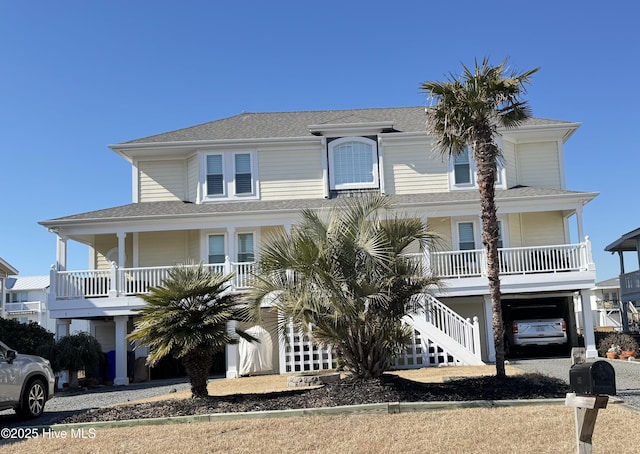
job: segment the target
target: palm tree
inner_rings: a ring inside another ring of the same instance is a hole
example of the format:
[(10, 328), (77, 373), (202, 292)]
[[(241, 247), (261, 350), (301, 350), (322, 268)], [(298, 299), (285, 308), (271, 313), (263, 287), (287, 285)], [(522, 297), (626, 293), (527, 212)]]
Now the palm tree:
[[(151, 366), (169, 354), (181, 360), (190, 379), (192, 397), (207, 397), (207, 378), (212, 364), (212, 355), (223, 350), (226, 345), (236, 343), (238, 338), (228, 331), (228, 322), (247, 320), (248, 311), (240, 305), (238, 296), (229, 292), (228, 282), (233, 275), (225, 276), (212, 272), (200, 265), (179, 265), (169, 270), (167, 279), (160, 286), (151, 288), (148, 294), (139, 295), (146, 302), (146, 306), (137, 310), (142, 316), (135, 323), (135, 328), (128, 338), (148, 347), (150, 351), (147, 361)], [(250, 341), (256, 341), (253, 337), (236, 328), (236, 334)]]
[(379, 377), (391, 364), (395, 356), (401, 352), (411, 332), (400, 320), (418, 304), (416, 296), (436, 282), (422, 267), (422, 262), (402, 255), (417, 243), (423, 251), (430, 246), (435, 237), (419, 219), (394, 216), (382, 218), (379, 212), (391, 208), (390, 199), (382, 196), (355, 197), (324, 214), (304, 209), (299, 224), (293, 226), (290, 233), (282, 231), (272, 237), (261, 251), (259, 266), (260, 271), (250, 295), (255, 311), (259, 312), (262, 300), (266, 295), (282, 315), (280, 328), (283, 332), (290, 318), (299, 332), (309, 333), (314, 341), (335, 347), (339, 353), (346, 369), (352, 372), (354, 377), (366, 379)]
[(427, 130), (435, 139), (434, 147), (442, 154), (452, 156), (462, 153), (466, 146), (472, 152), (477, 168), (477, 179), (481, 205), (482, 239), (487, 255), (487, 269), (492, 309), (493, 334), (496, 351), (496, 376), (505, 376), (504, 355), (504, 329), (502, 317), (498, 254), (499, 226), (496, 213), (495, 196), (495, 183), (501, 152), (496, 142), (501, 127), (510, 128), (517, 126), (531, 116), (529, 105), (520, 98), (526, 92), (525, 85), (530, 82), (530, 78), (539, 68), (520, 73), (508, 70), (506, 58), (500, 65), (492, 66), (486, 58), (479, 64), (477, 60), (473, 69), (463, 65), (463, 74), (457, 78), (451, 74), (445, 82), (430, 81), (422, 83), (421, 87), (435, 102), (427, 111)]

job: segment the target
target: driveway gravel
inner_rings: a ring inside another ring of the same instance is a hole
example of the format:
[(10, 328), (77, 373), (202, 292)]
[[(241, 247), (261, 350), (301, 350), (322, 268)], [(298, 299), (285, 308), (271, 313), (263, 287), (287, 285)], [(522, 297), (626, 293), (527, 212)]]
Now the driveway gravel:
[[(46, 403), (43, 415), (36, 420), (38, 425), (48, 425), (53, 418), (59, 419), (61, 414), (70, 416), (81, 411), (93, 408), (101, 408), (170, 393), (191, 388), (187, 378), (179, 379), (154, 380), (150, 382), (131, 384), (127, 386), (116, 386), (102, 387), (90, 390), (64, 391), (56, 393), (53, 398)], [(25, 425), (24, 421), (20, 422), (16, 416), (13, 410), (0, 411), (0, 427), (14, 427)]]
[[(607, 361), (613, 366), (615, 373), (617, 393), (617, 397), (623, 400), (625, 404), (640, 411), (640, 361), (609, 360), (602, 358), (598, 358), (598, 360)], [(569, 383), (569, 370), (571, 366), (571, 358), (538, 358), (536, 359), (522, 359), (510, 360), (509, 364), (529, 372), (536, 372), (553, 377), (559, 378)]]

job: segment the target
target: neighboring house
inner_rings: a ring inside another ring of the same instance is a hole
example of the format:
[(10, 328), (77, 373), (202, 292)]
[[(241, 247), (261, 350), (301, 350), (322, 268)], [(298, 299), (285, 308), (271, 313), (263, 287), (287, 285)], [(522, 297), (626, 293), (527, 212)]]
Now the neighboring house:
[(612, 278), (599, 282), (597, 282), (592, 290), (591, 299), (591, 306), (597, 315), (594, 321), (594, 326), (599, 330), (603, 331), (618, 330), (622, 329), (621, 307), (619, 298), (620, 292), (620, 284), (619, 278)]
[(629, 330), (629, 321), (626, 315), (629, 308), (634, 309), (640, 307), (640, 227), (623, 235), (617, 240), (605, 247), (605, 251), (617, 254), (619, 258), (620, 268), (619, 282), (620, 290), (619, 296), (622, 307), (622, 326), (625, 331)]
[[(420, 218), (443, 237), (441, 250), (423, 257), (443, 280), (445, 287), (427, 299), (429, 311), (413, 320), (416, 336), (406, 354), (398, 360), (399, 368), (446, 364), (475, 364), (495, 359), (484, 251), (481, 238), (480, 206), (473, 159), (467, 151), (452, 161), (432, 152), (431, 138), (425, 132), (425, 107), (275, 113), (247, 113), (109, 147), (133, 165), (132, 204), (43, 221), (42, 225), (57, 234), (57, 263), (52, 275), (49, 309), (60, 325), (75, 319), (93, 320), (95, 336), (115, 349), (116, 384), (127, 383), (127, 351), (132, 348), (124, 336), (132, 330), (134, 311), (145, 303), (136, 295), (161, 282), (170, 266), (190, 260), (203, 261), (216, 270), (235, 271), (233, 284), (237, 292), (247, 288), (261, 245), (275, 229), (290, 230), (302, 208), (320, 209), (334, 206), (341, 198), (369, 192), (392, 195), (398, 210)], [(565, 188), (564, 144), (579, 127), (577, 123), (535, 118), (516, 129), (499, 131), (505, 164), (499, 168), (496, 195), (500, 225), (501, 287), (506, 318), (511, 307), (522, 305), (539, 307), (541, 316), (551, 304), (566, 318), (571, 345), (578, 345), (576, 313), (582, 314), (584, 326), (593, 327), (589, 299), (581, 295), (595, 285), (595, 273), (590, 243), (583, 230), (583, 206), (598, 195)], [(274, 337), (274, 371), (287, 372), (330, 368), (336, 363), (331, 352), (290, 331), (287, 344), (274, 336), (277, 315), (271, 314), (266, 322)], [(67, 270), (67, 240), (88, 244), (92, 253), (88, 270)], [(239, 356), (236, 346), (226, 350), (227, 377), (237, 376)], [(597, 356), (592, 328), (584, 331), (588, 356)], [(575, 230), (579, 238), (571, 239), (570, 230)]]
[[(15, 319), (23, 323), (34, 322), (52, 332), (56, 333), (56, 320), (51, 318), (47, 308), (47, 304), (49, 293), (49, 276), (10, 276), (5, 280), (6, 292), (4, 300), (4, 306), (5, 318), (11, 319)], [(70, 326), (71, 333), (79, 331), (89, 331), (89, 322), (85, 320), (74, 320)]]
[(5, 317), (5, 310), (4, 305), (6, 290), (6, 279), (11, 275), (17, 274), (18, 270), (16, 269), (7, 262), (0, 257), (0, 317)]

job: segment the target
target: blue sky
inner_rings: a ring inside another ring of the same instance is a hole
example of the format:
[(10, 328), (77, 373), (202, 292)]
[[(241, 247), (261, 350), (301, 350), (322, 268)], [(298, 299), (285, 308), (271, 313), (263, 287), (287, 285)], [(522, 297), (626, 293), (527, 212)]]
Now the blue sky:
[[(607, 4), (571, 0), (526, 2), (462, 0), (454, 3), (427, 1), (254, 1), (234, 2), (143, 0), (79, 1), (0, 1), (0, 121), (2, 166), (2, 212), (0, 256), (25, 275), (46, 274), (55, 259), (55, 237), (36, 222), (131, 202), (131, 172), (127, 162), (108, 149), (108, 145), (226, 117), (245, 111), (282, 111), (427, 105), (418, 85), (425, 80), (438, 80), (487, 55), (496, 64), (506, 56), (517, 70), (542, 67), (534, 77), (527, 96), (535, 116), (583, 123), (566, 145), (567, 189), (601, 192), (584, 210), (585, 232), (592, 238), (598, 281), (619, 274), (618, 259), (602, 249), (623, 234), (640, 226), (640, 216), (633, 193), (637, 194), (640, 157), (635, 130), (639, 122), (640, 95), (636, 87), (640, 67), (637, 25), (640, 7), (634, 0), (624, 0)], [(85, 269), (88, 261), (85, 249), (70, 245), (69, 269)]]

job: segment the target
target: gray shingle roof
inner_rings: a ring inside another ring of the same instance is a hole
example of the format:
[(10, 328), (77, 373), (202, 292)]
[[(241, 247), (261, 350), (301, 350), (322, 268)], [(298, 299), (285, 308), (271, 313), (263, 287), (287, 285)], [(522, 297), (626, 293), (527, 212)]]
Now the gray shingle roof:
[[(391, 121), (395, 130), (403, 132), (425, 132), (425, 107), (415, 106), (413, 107), (377, 108), (360, 109), (289, 112), (245, 113), (189, 127), (126, 142), (122, 144), (163, 143), (190, 141), (277, 138), (311, 137), (309, 125), (366, 123)], [(522, 126), (540, 126), (556, 124), (570, 124), (570, 122), (537, 118), (531, 118)]]
[[(144, 202), (136, 203), (63, 217), (39, 222), (43, 225), (48, 226), (78, 222), (114, 220), (128, 220), (183, 216), (202, 216), (218, 214), (298, 211), (305, 208), (317, 209), (334, 206), (344, 199), (322, 199), (299, 199), (268, 201), (255, 200), (200, 204), (178, 201)], [(469, 202), (479, 200), (479, 195), (476, 190), (419, 194), (401, 195), (393, 195), (395, 204), (402, 206), (433, 204), (450, 204)], [(582, 192), (543, 188), (527, 187), (517, 187), (505, 190), (496, 190), (496, 202), (521, 198), (544, 197), (576, 195), (595, 196), (595, 194)]]

